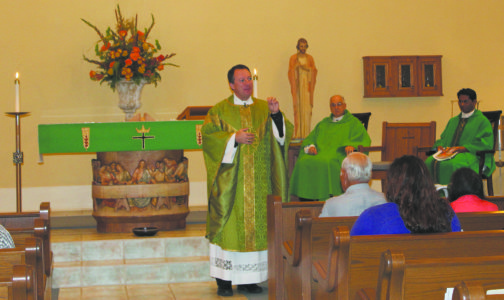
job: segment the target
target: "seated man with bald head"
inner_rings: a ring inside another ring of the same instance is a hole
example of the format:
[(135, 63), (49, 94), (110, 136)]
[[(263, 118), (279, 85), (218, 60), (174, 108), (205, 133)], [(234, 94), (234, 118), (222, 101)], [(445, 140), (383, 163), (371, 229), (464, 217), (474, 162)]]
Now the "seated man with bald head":
[(335, 95), (330, 98), (330, 105), (331, 115), (319, 122), (313, 130), (303, 142), (299, 155), (290, 180), (290, 194), (297, 196), (302, 200), (325, 200), (333, 196), (341, 195), (343, 191), (341, 187), (339, 175), (342, 161), (348, 154), (353, 152), (360, 145), (366, 147), (370, 145), (371, 141), (369, 136), (361, 121), (352, 115), (346, 108), (345, 99), (339, 95)]
[(343, 161), (340, 174), (341, 185), (345, 193), (339, 196), (328, 199), (324, 205), (320, 217), (331, 217), (354, 216), (359, 216), (361, 212), (370, 207), (380, 204), (387, 203), (383, 193), (372, 190), (369, 185), (371, 178), (372, 163), (368, 156), (362, 153), (355, 152), (349, 154)]

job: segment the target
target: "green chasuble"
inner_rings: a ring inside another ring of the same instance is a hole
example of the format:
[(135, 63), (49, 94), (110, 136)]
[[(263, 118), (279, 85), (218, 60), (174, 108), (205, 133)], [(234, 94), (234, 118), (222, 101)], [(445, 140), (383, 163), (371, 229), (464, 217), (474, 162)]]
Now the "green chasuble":
[[(284, 148), (279, 145), (272, 132), (272, 121), (266, 101), (253, 98), (254, 103), (246, 106), (233, 104), (234, 97), (232, 96), (220, 102), (209, 110), (201, 130), (203, 139), (203, 150), (207, 173), (208, 211), (206, 236), (211, 243), (218, 245), (224, 250), (245, 252), (267, 250), (267, 194), (281, 195), (283, 199), (287, 199), (288, 185), (286, 168), (287, 160), (287, 150), (293, 130), (292, 124), (283, 116), (286, 127)], [(256, 134), (256, 141), (252, 144), (238, 144), (236, 153), (232, 164), (221, 164), (228, 141), (232, 135), (242, 128), (247, 128)]]
[[(426, 160), (426, 164), (436, 183), (447, 185), (449, 183), (452, 173), (462, 167), (468, 167), (477, 172), (479, 171), (479, 159), (476, 155), (476, 151), (487, 150), (492, 150), (494, 147), (493, 143), (494, 139), (491, 124), (481, 111), (475, 110), (473, 114), (468, 119), (459, 136), (457, 143), (453, 143), (456, 139), (454, 138), (461, 118), (461, 114), (450, 119), (440, 138), (434, 145), (433, 149), (437, 149), (438, 146), (448, 147), (457, 146), (463, 146), (470, 152), (458, 153), (453, 159), (439, 162), (430, 156)], [(490, 175), (496, 168), (493, 154), (487, 154), (485, 157), (485, 167), (484, 171), (485, 175)]]
[[(325, 200), (332, 196), (339, 195), (343, 193), (339, 179), (341, 164), (346, 155), (345, 146), (353, 146), (356, 150), (359, 145), (367, 147), (371, 144), (371, 140), (367, 132), (362, 123), (347, 110), (346, 110), (343, 118), (337, 122), (333, 122), (332, 115), (323, 119), (314, 129), (303, 142), (300, 150), (299, 157), (293, 171), (290, 182), (290, 193), (299, 197), (313, 199)], [(309, 155), (304, 152), (304, 147), (314, 143), (317, 149), (317, 155)]]

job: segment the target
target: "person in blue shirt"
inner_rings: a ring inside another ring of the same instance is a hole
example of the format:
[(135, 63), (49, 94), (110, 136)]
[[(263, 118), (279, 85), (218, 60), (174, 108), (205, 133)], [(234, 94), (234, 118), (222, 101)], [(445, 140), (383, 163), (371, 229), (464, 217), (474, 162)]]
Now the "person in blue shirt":
[(393, 161), (387, 175), (387, 188), (386, 195), (387, 203), (371, 207), (362, 212), (351, 229), (351, 235), (401, 234), (414, 233), (428, 233), (461, 231), (461, 225), (456, 215), (447, 200), (440, 198), (436, 190), (431, 176), (424, 162), (416, 156), (405, 155)]

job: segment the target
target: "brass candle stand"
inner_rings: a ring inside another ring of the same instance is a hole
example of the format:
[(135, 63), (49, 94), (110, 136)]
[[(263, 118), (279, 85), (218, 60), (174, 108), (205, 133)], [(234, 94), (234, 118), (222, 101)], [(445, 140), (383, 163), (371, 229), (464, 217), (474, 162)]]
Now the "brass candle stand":
[(29, 113), (27, 112), (6, 112), (7, 115), (15, 117), (16, 133), (16, 152), (13, 153), (13, 161), (16, 165), (16, 203), (17, 213), (22, 212), (22, 205), (21, 182), (21, 166), (23, 162), (23, 152), (21, 152), (21, 134), (20, 117)]

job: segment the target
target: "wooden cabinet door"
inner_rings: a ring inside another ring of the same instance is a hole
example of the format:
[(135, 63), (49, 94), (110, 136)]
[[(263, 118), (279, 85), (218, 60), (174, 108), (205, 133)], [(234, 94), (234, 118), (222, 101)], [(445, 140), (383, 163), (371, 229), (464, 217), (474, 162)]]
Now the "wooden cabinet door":
[(391, 63), (391, 57), (363, 57), (364, 65), (365, 84), (364, 93), (364, 97), (391, 97), (391, 80), (392, 76)]
[(443, 96), (442, 89), (441, 64), (441, 56), (421, 56), (418, 58), (419, 80), (419, 87), (418, 96)]
[(392, 95), (396, 97), (412, 97), (417, 96), (417, 89), (418, 91), (417, 82), (417, 56), (401, 56), (399, 57), (393, 57), (392, 62), (393, 69), (393, 73), (392, 77), (394, 78), (393, 89)]

